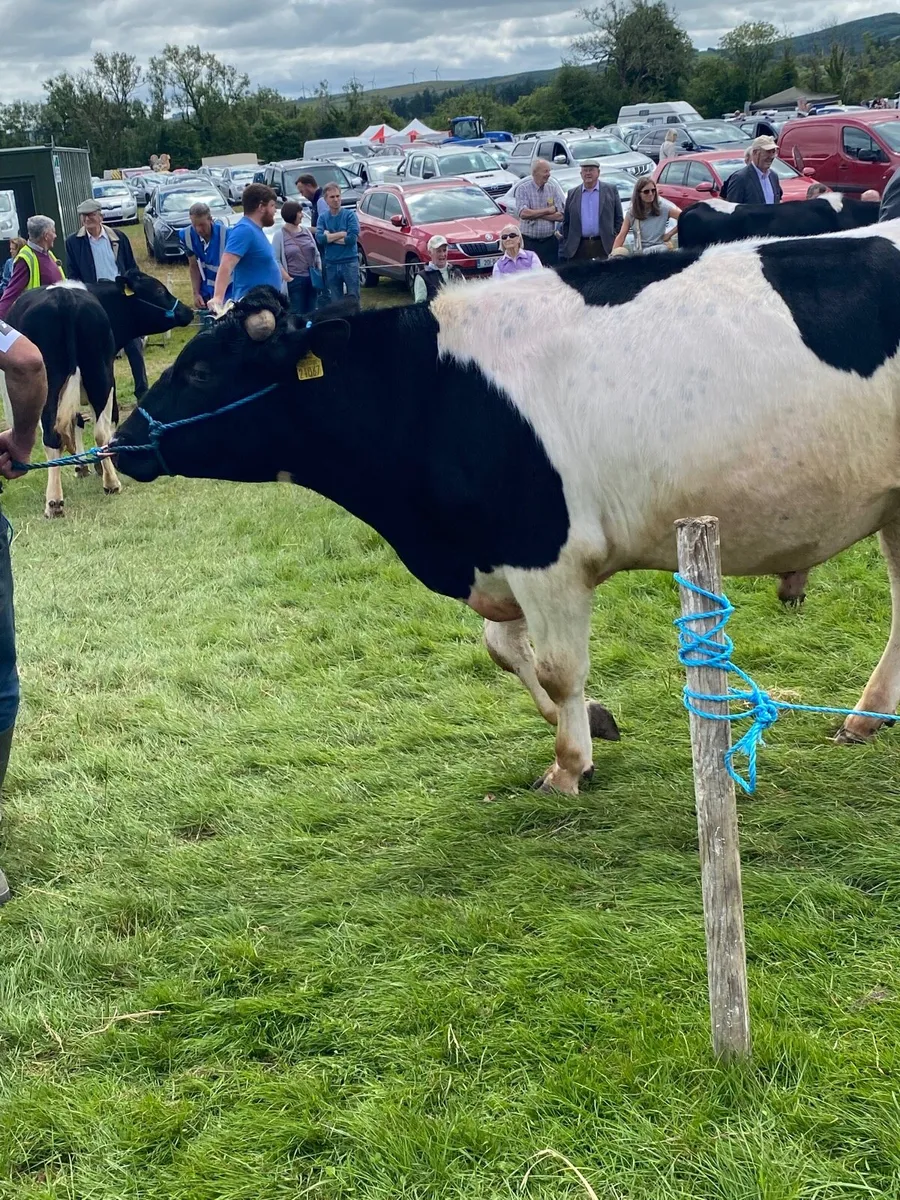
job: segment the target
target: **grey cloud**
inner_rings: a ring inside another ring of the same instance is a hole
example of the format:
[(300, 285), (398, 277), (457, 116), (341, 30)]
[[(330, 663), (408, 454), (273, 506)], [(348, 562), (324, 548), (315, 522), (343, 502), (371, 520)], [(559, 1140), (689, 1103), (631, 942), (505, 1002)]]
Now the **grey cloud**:
[[(511, 73), (557, 66), (574, 36), (583, 29), (571, 0), (466, 0), (448, 7), (446, 0), (325, 0), (192, 0), (103, 0), (88, 6), (81, 0), (34, 0), (23, 9), (20, 0), (0, 0), (0, 100), (40, 98), (42, 81), (61, 70), (75, 71), (88, 65), (93, 51), (127, 50), (144, 63), (168, 42), (200, 44), (249, 74), (253, 83), (295, 94), (326, 77), (336, 90), (351, 76), (382, 86), (408, 82), (413, 70), (424, 84), (438, 67), (444, 79)], [(793, 33), (876, 13), (885, 6), (872, 0), (818, 3), (813, 0), (789, 0), (787, 5), (761, 0), (717, 6), (708, 0), (683, 0), (675, 5), (696, 46), (715, 46), (722, 34), (743, 20), (766, 20)]]

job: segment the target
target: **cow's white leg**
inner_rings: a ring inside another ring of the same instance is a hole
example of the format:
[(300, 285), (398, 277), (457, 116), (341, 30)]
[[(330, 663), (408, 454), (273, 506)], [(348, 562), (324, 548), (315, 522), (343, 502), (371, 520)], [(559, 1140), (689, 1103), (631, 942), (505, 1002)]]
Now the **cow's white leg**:
[[(75, 453), (80, 454), (84, 452), (83, 430), (82, 425), (76, 420), (74, 433)], [(89, 476), (91, 467), (87, 464), (80, 464), (75, 466), (75, 473), (77, 477), (84, 478)]]
[(537, 682), (557, 708), (556, 760), (541, 780), (542, 788), (576, 795), (581, 777), (593, 770), (591, 731), (584, 690), (589, 668), (589, 640), (593, 590), (586, 589), (576, 573), (561, 567), (542, 572), (509, 572), (509, 584), (523, 612), (534, 644)]
[[(888, 570), (892, 604), (892, 621), (887, 645), (855, 708), (875, 712), (894, 713), (900, 703), (900, 516), (881, 530), (880, 539)], [(866, 739), (876, 732), (884, 722), (872, 718), (847, 717), (835, 740), (846, 742), (858, 742)]]
[[(96, 421), (95, 428), (95, 441), (98, 446), (105, 447), (113, 437), (115, 430), (112, 419), (114, 391), (111, 390), (105, 407)], [(104, 458), (102, 462), (102, 472), (104, 491), (109, 494), (116, 493), (121, 490), (121, 484), (110, 459)]]
[[(484, 631), (484, 641), (490, 657), (502, 669), (516, 675), (531, 695), (539, 712), (550, 725), (558, 726), (558, 711), (557, 706), (540, 683), (526, 620), (520, 620), (501, 622), (485, 620)], [(613, 715), (601, 704), (592, 700), (587, 700), (587, 708), (591, 737), (606, 740), (619, 740), (620, 734)]]
[[(45, 517), (49, 519), (65, 517), (65, 510), (61, 479), (61, 469), (57, 467), (52, 467), (47, 469), (47, 480), (45, 502)], [(45, 456), (48, 461), (59, 456), (60, 450), (44, 445)]]

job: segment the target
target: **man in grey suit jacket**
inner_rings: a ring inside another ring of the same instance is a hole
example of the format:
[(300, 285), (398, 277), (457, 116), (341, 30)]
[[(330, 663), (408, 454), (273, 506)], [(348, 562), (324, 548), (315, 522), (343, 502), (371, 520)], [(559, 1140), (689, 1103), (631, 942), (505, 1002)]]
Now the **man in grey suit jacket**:
[(721, 193), (722, 198), (734, 203), (765, 204), (776, 204), (782, 201), (782, 190), (779, 180), (771, 168), (777, 155), (777, 144), (772, 136), (762, 135), (753, 140), (750, 146), (750, 160), (747, 166), (728, 177)]
[(588, 159), (581, 163), (582, 184), (570, 190), (566, 201), (561, 233), (560, 258), (564, 260), (583, 259), (604, 259), (608, 257), (623, 222), (623, 211), (618, 192), (613, 186), (600, 182), (600, 161)]

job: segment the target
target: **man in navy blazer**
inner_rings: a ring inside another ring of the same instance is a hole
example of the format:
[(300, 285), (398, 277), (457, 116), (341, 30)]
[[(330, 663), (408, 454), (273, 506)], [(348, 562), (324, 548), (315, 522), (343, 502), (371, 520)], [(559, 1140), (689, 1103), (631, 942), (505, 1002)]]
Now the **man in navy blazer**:
[(726, 181), (722, 191), (722, 198), (734, 203), (769, 204), (781, 203), (782, 191), (780, 183), (772, 168), (777, 152), (777, 144), (772, 136), (762, 135), (752, 141), (750, 148), (750, 160), (747, 166), (731, 175)]
[[(100, 279), (114, 279), (137, 267), (130, 242), (126, 235), (103, 224), (101, 206), (96, 199), (90, 199), (77, 206), (83, 228), (66, 238), (65, 242), (68, 278), (94, 284)], [(140, 400), (149, 388), (143, 356), (142, 339), (136, 338), (126, 343), (124, 349), (133, 375), (135, 399)]]

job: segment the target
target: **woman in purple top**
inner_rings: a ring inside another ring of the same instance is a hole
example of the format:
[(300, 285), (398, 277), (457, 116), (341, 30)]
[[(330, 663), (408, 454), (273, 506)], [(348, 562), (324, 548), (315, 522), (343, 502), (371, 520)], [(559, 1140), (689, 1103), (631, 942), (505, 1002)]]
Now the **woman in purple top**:
[(523, 249), (521, 232), (518, 226), (512, 223), (504, 226), (500, 234), (500, 243), (503, 254), (494, 265), (492, 273), (493, 277), (500, 277), (516, 273), (543, 269), (538, 255), (533, 251)]
[(301, 207), (296, 201), (287, 200), (280, 211), (285, 224), (275, 232), (272, 244), (273, 252), (277, 261), (291, 277), (287, 287), (291, 313), (302, 314), (311, 312), (316, 305), (311, 273), (311, 267), (321, 272), (321, 260), (318, 248), (311, 230), (300, 225)]

